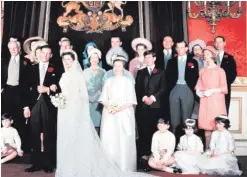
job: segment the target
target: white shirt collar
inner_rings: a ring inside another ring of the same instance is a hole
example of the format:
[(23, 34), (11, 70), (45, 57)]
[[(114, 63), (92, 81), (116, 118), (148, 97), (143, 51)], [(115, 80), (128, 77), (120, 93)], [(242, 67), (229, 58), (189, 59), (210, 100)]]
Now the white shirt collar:
[(14, 56), (11, 56), (11, 59), (15, 59), (16, 63), (17, 62), (20, 60), (20, 56), (18, 55)]
[(155, 65), (151, 65), (153, 66), (147, 66), (148, 69), (152, 69), (152, 71), (155, 67)]
[(165, 54), (169, 54), (169, 56), (172, 52), (172, 50), (171, 49), (167, 50), (168, 49), (164, 49), (163, 52)]
[(183, 59), (184, 62), (187, 58), (187, 55), (182, 55), (184, 56), (178, 56), (179, 61), (180, 60)]

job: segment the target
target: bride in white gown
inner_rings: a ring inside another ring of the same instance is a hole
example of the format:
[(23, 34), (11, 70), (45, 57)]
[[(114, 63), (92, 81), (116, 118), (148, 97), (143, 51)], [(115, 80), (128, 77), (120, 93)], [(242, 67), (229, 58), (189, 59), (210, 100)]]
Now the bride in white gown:
[(81, 67), (80, 67), (76, 53), (71, 50), (63, 52), (62, 57), (65, 69), (65, 73), (63, 74), (59, 84), (66, 99), (66, 107), (62, 109), (58, 109), (58, 115), (57, 126), (58, 130), (57, 135), (57, 162), (56, 177), (145, 177), (152, 176), (147, 174), (134, 172), (123, 172), (110, 160), (102, 148), (101, 143), (90, 117), (89, 105), (87, 89)]

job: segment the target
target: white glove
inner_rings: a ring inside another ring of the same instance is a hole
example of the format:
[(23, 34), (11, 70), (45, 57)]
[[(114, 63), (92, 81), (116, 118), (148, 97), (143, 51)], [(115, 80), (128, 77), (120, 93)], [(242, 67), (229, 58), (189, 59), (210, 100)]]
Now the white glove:
[(197, 97), (198, 95), (200, 98), (205, 96), (200, 90), (196, 90)]
[(207, 90), (204, 92), (204, 95), (208, 97), (212, 95), (213, 94), (213, 90), (211, 89)]
[(212, 93), (220, 93), (222, 91), (218, 88), (216, 89), (211, 89)]

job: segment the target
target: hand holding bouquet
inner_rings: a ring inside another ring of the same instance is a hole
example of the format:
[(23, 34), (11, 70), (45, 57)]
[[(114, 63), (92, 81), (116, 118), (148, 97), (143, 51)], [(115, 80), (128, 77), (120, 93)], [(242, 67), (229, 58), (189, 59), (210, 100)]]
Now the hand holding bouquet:
[(56, 94), (55, 96), (50, 96), (52, 104), (56, 107), (60, 109), (61, 109), (65, 108), (66, 104), (66, 98), (62, 93), (58, 93), (60, 94)]
[(115, 104), (111, 104), (108, 106), (108, 110), (110, 114), (111, 112), (113, 114), (120, 111), (120, 109), (119, 105)]

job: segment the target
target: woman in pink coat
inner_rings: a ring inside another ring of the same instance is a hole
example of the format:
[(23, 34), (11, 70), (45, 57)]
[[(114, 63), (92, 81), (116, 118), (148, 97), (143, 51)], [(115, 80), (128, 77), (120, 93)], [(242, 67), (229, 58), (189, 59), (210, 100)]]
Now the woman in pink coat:
[(136, 57), (130, 61), (129, 66), (129, 70), (132, 74), (134, 78), (136, 78), (138, 70), (142, 69), (146, 67), (146, 64), (144, 62), (144, 52), (148, 50), (152, 50), (152, 45), (150, 41), (144, 38), (137, 38), (133, 40), (131, 44), (132, 48), (136, 53)]
[(195, 88), (196, 89), (196, 93), (200, 98), (200, 104), (198, 121), (198, 125), (200, 129), (205, 129), (206, 146), (206, 150), (208, 148), (211, 136), (212, 131), (216, 129), (215, 126), (215, 119), (218, 115), (223, 114), (227, 115), (225, 104), (225, 95), (223, 95), (228, 93), (227, 86), (226, 75), (224, 70), (217, 66), (216, 62), (216, 58), (217, 54), (213, 46), (209, 46), (203, 51), (204, 59), (208, 65), (199, 72), (199, 78), (197, 84)]

